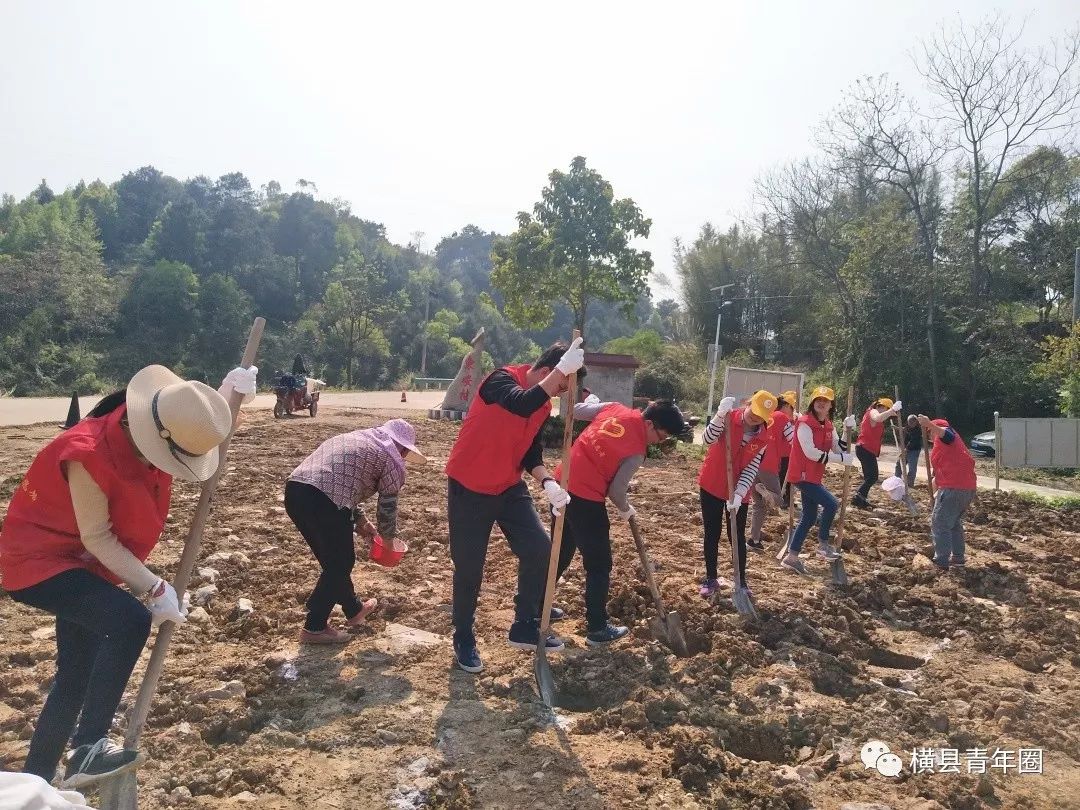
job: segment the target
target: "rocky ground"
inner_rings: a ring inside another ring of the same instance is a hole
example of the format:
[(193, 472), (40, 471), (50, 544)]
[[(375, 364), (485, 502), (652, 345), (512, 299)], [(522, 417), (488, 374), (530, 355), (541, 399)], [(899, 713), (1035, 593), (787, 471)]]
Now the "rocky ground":
[[(606, 651), (583, 646), (582, 571), (576, 562), (556, 595), (571, 617), (556, 627), (567, 640), (567, 653), (551, 656), (563, 706), (551, 715), (533, 694), (532, 656), (507, 647), (516, 565), (498, 531), (492, 542), (477, 625), (486, 672), (472, 677), (453, 668), (448, 636), (451, 580), (442, 467), (458, 427), (414, 418), (431, 466), (410, 473), (399, 519), (411, 549), (397, 569), (384, 569), (362, 558), (354, 574), (360, 594), (378, 596), (382, 610), (351, 644), (335, 649), (299, 647), (296, 638), (317, 567), (283, 510), (282, 487), (287, 474), (318, 442), (336, 432), (378, 424), (387, 414), (328, 410), (314, 419), (272, 420), (267, 413), (245, 411), (206, 537), (194, 589), (202, 606), (177, 634), (144, 740), (150, 761), (140, 770), (141, 807), (228, 808), (699, 808), (1048, 808), (1080, 805), (1080, 587), (1078, 514), (1038, 507), (1005, 494), (981, 493), (968, 522), (969, 568), (939, 576), (926, 557), (927, 521), (876, 495), (875, 512), (848, 511), (848, 534), (859, 546), (845, 557), (850, 586), (831, 586), (825, 564), (810, 558), (807, 578), (779, 570), (771, 554), (752, 557), (749, 577), (761, 619), (741, 620), (724, 592), (710, 604), (696, 594), (703, 567), (694, 462), (677, 453), (648, 463), (637, 478), (635, 501), (665, 599), (682, 617), (694, 655), (680, 660), (650, 638), (647, 620), (654, 612), (627, 529), (615, 528), (612, 617), (634, 628), (630, 638)], [(0, 595), (0, 769), (18, 769), (51, 677), (54, 652), (50, 620)], [(986, 775), (911, 773), (911, 751), (916, 748), (1044, 749), (1043, 776), (994, 770)], [(0, 429), (0, 505), (39, 446), (56, 432), (53, 427)], [(180, 484), (164, 541), (149, 562), (166, 577), (173, 572), (198, 492)], [(874, 738), (901, 755), (905, 771), (892, 779), (862, 765), (859, 749)], [(784, 516), (775, 516), (765, 527), (773, 551), (782, 535)]]

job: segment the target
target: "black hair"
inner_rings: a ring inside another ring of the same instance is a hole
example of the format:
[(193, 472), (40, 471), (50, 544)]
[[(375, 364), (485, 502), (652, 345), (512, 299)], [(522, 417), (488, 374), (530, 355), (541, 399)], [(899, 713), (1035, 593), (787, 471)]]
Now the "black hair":
[(111, 413), (121, 406), (126, 404), (126, 389), (122, 389), (107, 395), (98, 402), (90, 412), (88, 412), (85, 418), (97, 418), (105, 416)]
[(649, 404), (643, 412), (643, 418), (649, 421), (657, 428), (663, 430), (671, 436), (677, 438), (685, 436), (690, 429), (683, 414), (675, 404), (668, 400), (660, 400)]
[[(835, 417), (835, 401), (830, 401), (830, 406), (826, 421), (833, 421)], [(816, 399), (825, 397), (818, 397), (811, 400), (808, 405), (805, 412), (807, 415), (811, 415), (817, 418), (816, 414), (813, 407), (813, 403)]]
[[(555, 343), (543, 352), (531, 366), (532, 370), (536, 370), (542, 368), (554, 369), (568, 348), (567, 344), (560, 341)], [(584, 365), (575, 373), (579, 382), (587, 376), (587, 370)]]

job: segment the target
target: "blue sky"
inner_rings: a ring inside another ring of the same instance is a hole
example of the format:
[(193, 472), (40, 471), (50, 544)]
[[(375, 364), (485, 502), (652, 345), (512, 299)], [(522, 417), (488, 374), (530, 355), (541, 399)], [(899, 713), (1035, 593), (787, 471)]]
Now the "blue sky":
[[(551, 168), (565, 168), (580, 153), (613, 184), (617, 195), (633, 197), (655, 224), (647, 244), (661, 273), (671, 273), (673, 239), (691, 239), (705, 220), (725, 226), (748, 211), (755, 175), (813, 151), (809, 131), (838, 102), (843, 89), (860, 76), (888, 72), (918, 96), (923, 90), (909, 54), (942, 22), (980, 18), (991, 6), (977, 2), (658, 2), (432, 3), (29, 2), (6, 0), (0, 34), (0, 191), (25, 196), (44, 176), (55, 190), (95, 177), (115, 181), (121, 173), (149, 163), (179, 178), (241, 170), (258, 186), (274, 178), (290, 191), (298, 177), (314, 181), (323, 197), (347, 199), (358, 215), (384, 222), (392, 239), (404, 243), (423, 231), (425, 248), (467, 223), (507, 233), (517, 211), (532, 207)], [(1015, 22), (1026, 21), (1025, 39), (1041, 44), (1075, 24), (1080, 15), (1074, 2), (1048, 0), (999, 5)]]

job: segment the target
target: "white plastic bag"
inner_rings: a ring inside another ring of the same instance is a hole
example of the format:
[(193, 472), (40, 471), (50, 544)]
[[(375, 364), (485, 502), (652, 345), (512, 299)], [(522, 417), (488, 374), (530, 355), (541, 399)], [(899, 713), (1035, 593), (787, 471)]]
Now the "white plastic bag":
[(31, 774), (0, 772), (0, 808), (7, 810), (93, 810), (81, 794), (71, 791), (59, 791), (37, 776)]
[(883, 481), (881, 485), (882, 489), (887, 493), (891, 500), (896, 501), (902, 501), (906, 493), (906, 484), (900, 477), (892, 476)]

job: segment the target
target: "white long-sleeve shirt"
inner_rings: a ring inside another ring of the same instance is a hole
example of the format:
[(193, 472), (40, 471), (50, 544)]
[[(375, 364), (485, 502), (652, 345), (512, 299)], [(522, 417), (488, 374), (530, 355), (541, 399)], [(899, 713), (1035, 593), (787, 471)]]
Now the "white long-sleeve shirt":
[[(761, 448), (755, 455), (740, 474), (735, 488), (734, 495), (745, 497), (758, 474), (761, 462), (765, 452), (765, 448)], [(725, 420), (715, 415), (706, 427), (704, 434), (704, 442), (707, 446), (713, 444), (725, 434)], [(764, 425), (750, 426), (744, 421), (744, 430), (740, 446), (743, 447), (765, 427)]]
[(814, 442), (813, 431), (809, 425), (803, 423), (798, 426), (797, 434), (798, 443), (805, 457), (812, 462), (824, 464), (828, 461), (843, 462), (843, 457), (841, 453), (840, 440), (834, 426), (833, 432), (832, 452), (826, 453), (817, 448)]

